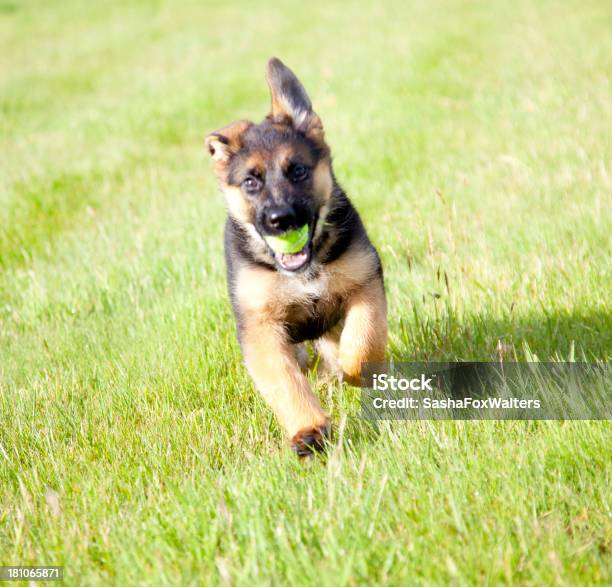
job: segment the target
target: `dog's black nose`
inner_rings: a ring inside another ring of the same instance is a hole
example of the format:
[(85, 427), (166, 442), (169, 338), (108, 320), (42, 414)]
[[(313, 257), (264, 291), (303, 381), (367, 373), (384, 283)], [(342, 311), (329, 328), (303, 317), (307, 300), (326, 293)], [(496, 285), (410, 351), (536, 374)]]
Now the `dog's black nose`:
[(269, 210), (267, 216), (267, 220), (270, 227), (274, 230), (281, 231), (285, 231), (296, 226), (296, 214), (293, 208), (289, 206), (278, 206)]

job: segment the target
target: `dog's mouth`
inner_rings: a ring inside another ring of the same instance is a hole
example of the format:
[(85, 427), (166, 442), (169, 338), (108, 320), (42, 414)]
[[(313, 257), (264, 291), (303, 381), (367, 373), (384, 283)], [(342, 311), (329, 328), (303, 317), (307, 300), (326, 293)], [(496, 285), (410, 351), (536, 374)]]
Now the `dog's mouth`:
[(264, 239), (272, 251), (276, 262), (283, 270), (293, 272), (298, 271), (306, 266), (309, 262), (311, 258), (311, 234), (310, 225), (306, 224), (299, 228), (288, 231), (278, 236), (266, 235)]
[(310, 259), (310, 242), (303, 249), (296, 253), (280, 253), (274, 252), (275, 261), (286, 271), (297, 271), (306, 266)]

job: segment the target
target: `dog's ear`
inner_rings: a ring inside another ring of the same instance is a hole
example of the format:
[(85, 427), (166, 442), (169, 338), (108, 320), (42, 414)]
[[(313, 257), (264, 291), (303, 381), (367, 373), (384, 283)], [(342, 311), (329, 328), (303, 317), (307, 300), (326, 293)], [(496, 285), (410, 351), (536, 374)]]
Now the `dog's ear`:
[(242, 135), (253, 123), (246, 120), (240, 120), (207, 135), (205, 139), (205, 145), (213, 160), (217, 168), (221, 168), (227, 165), (231, 157), (239, 151), (242, 146)]
[(304, 88), (293, 72), (277, 58), (271, 58), (268, 63), (267, 72), (267, 79), (271, 95), (271, 112), (269, 117), (276, 122), (291, 124), (295, 129), (314, 139), (323, 139), (323, 129), (321, 121), (317, 114), (313, 111), (311, 102)]

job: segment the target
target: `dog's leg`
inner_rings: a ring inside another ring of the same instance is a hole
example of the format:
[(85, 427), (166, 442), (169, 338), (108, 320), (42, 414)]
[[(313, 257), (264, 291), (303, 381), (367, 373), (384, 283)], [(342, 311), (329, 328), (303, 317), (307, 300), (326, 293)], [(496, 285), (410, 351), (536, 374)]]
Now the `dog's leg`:
[(318, 375), (324, 380), (340, 376), (342, 372), (339, 359), (339, 353), (340, 337), (343, 324), (338, 324), (324, 335), (314, 342), (315, 349), (320, 358), (320, 362), (318, 371)]
[(287, 339), (282, 327), (269, 321), (253, 319), (243, 323), (241, 342), (247, 367), (260, 393), (276, 415), (281, 425), (288, 433), (293, 448), (299, 456), (310, 456), (314, 451), (323, 449), (330, 432), (330, 420), (323, 410), (318, 399), (311, 390), (306, 376), (301, 372), (296, 355), (295, 347)]
[(340, 337), (339, 352), (340, 364), (342, 369), (344, 380), (354, 385), (360, 384), (362, 362), (380, 362), (384, 361), (387, 338), (387, 332), (386, 301), (382, 279), (375, 279), (359, 289), (349, 298), (344, 326)]
[(310, 362), (308, 352), (304, 343), (294, 345), (294, 350), (296, 358), (300, 368), (304, 374), (308, 374), (307, 373), (310, 367)]

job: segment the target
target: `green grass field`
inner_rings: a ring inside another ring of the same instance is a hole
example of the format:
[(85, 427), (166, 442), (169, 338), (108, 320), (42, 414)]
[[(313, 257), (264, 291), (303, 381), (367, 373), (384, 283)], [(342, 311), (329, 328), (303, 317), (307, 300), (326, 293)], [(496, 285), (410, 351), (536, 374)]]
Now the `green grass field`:
[(269, 109), (264, 63), (274, 54), (299, 74), (326, 126), (338, 179), (356, 204), (383, 259), (390, 310), (390, 354), (410, 359), (608, 360), (612, 354), (611, 267), (612, 10), (606, 1), (296, 2), (101, 2), (0, 0), (0, 564), (62, 564), (68, 585), (498, 585), (603, 585), (612, 582), (611, 429), (609, 422), (421, 422), (384, 424), (376, 431), (359, 419), (359, 389), (315, 383), (339, 433), (329, 459), (299, 464), (243, 368), (225, 288), (222, 236), (224, 209), (203, 144), (205, 133), (238, 118), (261, 119)]

